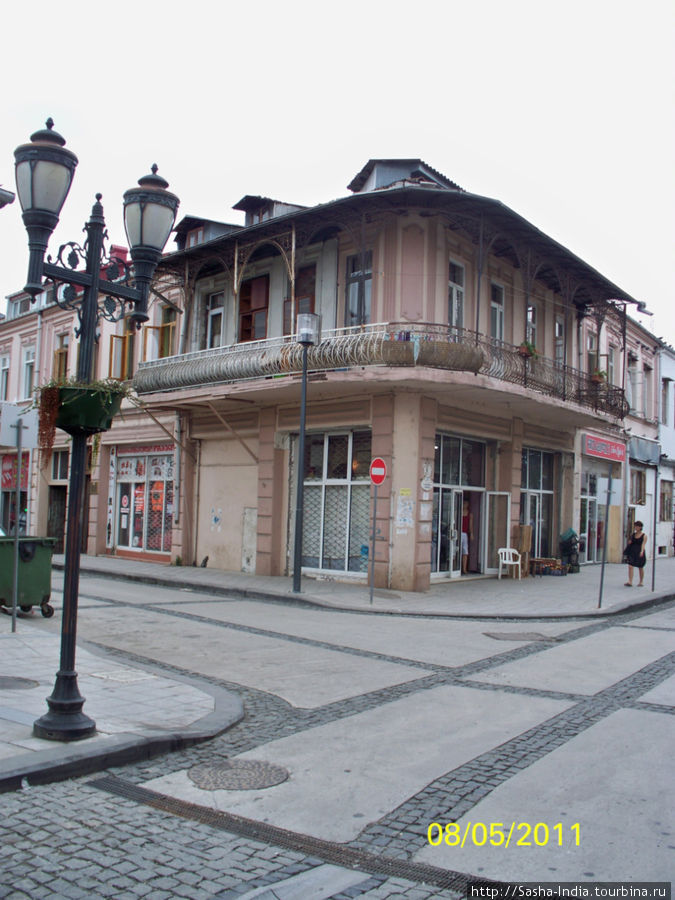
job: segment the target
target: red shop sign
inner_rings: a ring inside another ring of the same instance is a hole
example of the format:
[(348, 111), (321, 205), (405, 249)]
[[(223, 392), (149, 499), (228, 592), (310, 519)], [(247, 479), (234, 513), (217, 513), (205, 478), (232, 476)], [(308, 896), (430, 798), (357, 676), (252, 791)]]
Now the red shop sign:
[[(1, 489), (4, 491), (16, 489), (17, 465), (17, 458), (16, 454), (7, 454), (2, 457), (1, 476)], [(22, 453), (21, 490), (27, 491), (28, 487), (28, 469), (29, 453)]]
[(616, 462), (624, 462), (626, 458), (626, 445), (622, 443), (609, 440), (588, 434), (583, 434), (583, 454), (590, 456), (610, 460)]

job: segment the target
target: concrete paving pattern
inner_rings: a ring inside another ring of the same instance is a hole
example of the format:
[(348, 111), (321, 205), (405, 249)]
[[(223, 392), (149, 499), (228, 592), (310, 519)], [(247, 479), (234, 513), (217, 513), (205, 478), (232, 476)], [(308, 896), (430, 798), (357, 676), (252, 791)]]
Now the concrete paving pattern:
[[(457, 610), (475, 602), (475, 587), (444, 605), (440, 591), (412, 600), (402, 616), (396, 612), (409, 598), (382, 596), (371, 613), (347, 587), (293, 598), (277, 587), (245, 598), (240, 585), (211, 571), (156, 568), (153, 585), (106, 577), (106, 560), (81, 577), (78, 664), (82, 692), (102, 734), (66, 748), (31, 737), (29, 724), (44, 711), (57, 660), (59, 621), (22, 617), (17, 635), (9, 634), (9, 618), (0, 617), (0, 777), (3, 836), (0, 846), (0, 899), (49, 898), (300, 898), (306, 900), (403, 897), (412, 900), (463, 897), (471, 877), (505, 881), (668, 881), (675, 868), (675, 790), (671, 758), (675, 727), (675, 602), (663, 590), (654, 608), (630, 608), (617, 590), (611, 615), (591, 616), (592, 601), (564, 596), (560, 583), (591, 593), (589, 572), (576, 579), (529, 579), (526, 586), (483, 581), (478, 616)], [(35, 765), (18, 789), (16, 777), (31, 755), (58, 777), (96, 770), (100, 773), (41, 785)], [(240, 760), (270, 764), (244, 767), (232, 790), (217, 786), (218, 764)], [(535, 617), (536, 594), (550, 580), (560, 607)], [(117, 745), (125, 740), (127, 757), (95, 756), (94, 748)], [(511, 592), (507, 617), (489, 618), (489, 611)], [(150, 577), (147, 564), (128, 564), (126, 576)], [(60, 753), (74, 756), (67, 771), (56, 768)], [(288, 771), (266, 785), (264, 777), (274, 766)], [(148, 743), (170, 733), (172, 746)]]

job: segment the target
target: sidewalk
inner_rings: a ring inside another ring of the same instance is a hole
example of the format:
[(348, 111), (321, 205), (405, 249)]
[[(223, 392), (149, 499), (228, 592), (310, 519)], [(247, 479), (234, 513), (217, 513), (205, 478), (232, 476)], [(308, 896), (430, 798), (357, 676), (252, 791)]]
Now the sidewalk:
[[(216, 735), (240, 720), (244, 712), (237, 696), (204, 682), (161, 673), (151, 667), (121, 664), (117, 658), (78, 646), (77, 666), (80, 691), (93, 708), (105, 708), (107, 716), (97, 718), (97, 736), (65, 744), (32, 737), (32, 722), (46, 712), (45, 698), (51, 693), (58, 667), (60, 638), (55, 634), (39, 633), (19, 617), (17, 633), (10, 633), (11, 617), (0, 615), (0, 792), (26, 785), (80, 775), (183, 747)], [(533, 577), (524, 579), (468, 577), (454, 582), (436, 582), (423, 594), (376, 589), (372, 606), (367, 585), (303, 577), (301, 594), (293, 594), (291, 578), (252, 576), (206, 568), (178, 567), (117, 558), (82, 556), (81, 574), (162, 585), (206, 594), (272, 602), (281, 600), (322, 607), (381, 614), (508, 619), (567, 619), (610, 615), (675, 599), (675, 558), (657, 560), (655, 591), (651, 591), (651, 562), (645, 574), (645, 588), (625, 588), (626, 566), (608, 565), (605, 571), (602, 609), (598, 609), (600, 566), (585, 566), (578, 575)], [(54, 571), (63, 569), (63, 556), (54, 556)], [(62, 601), (57, 591), (52, 596), (59, 616)]]
[[(618, 564), (607, 564), (604, 575), (602, 608), (598, 609), (601, 565), (583, 566), (578, 574), (561, 577), (549, 576), (526, 577), (521, 580), (504, 577), (500, 580), (493, 576), (469, 576), (451, 581), (433, 582), (429, 590), (423, 593), (375, 589), (372, 606), (367, 584), (303, 576), (300, 594), (293, 593), (291, 577), (256, 576), (198, 567), (179, 567), (105, 556), (82, 556), (81, 572), (91, 576), (98, 575), (153, 584), (166, 584), (176, 588), (218, 595), (268, 601), (280, 600), (304, 603), (309, 605), (363, 612), (494, 618), (561, 618), (611, 615), (675, 598), (675, 557), (657, 559), (655, 569), (655, 589), (652, 593), (652, 560), (647, 563), (643, 588), (624, 586), (627, 578), (627, 566)], [(63, 568), (63, 556), (54, 556), (53, 563), (56, 570)]]

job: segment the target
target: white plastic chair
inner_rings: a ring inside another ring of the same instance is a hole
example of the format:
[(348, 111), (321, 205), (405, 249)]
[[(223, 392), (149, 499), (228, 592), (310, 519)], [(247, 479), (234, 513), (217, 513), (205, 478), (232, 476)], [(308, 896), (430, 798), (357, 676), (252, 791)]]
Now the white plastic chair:
[(517, 567), (518, 573), (518, 578), (521, 579), (521, 554), (516, 550), (512, 548), (498, 548), (499, 562), (499, 569), (498, 578), (501, 579), (502, 575), (502, 566), (508, 571), (508, 567)]

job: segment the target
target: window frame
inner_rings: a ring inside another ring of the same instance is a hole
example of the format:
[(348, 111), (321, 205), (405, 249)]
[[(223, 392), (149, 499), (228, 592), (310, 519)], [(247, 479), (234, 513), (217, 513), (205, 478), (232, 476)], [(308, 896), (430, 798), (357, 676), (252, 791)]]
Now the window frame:
[(490, 281), (490, 337), (500, 342), (504, 342), (505, 324), (505, 288), (503, 284), (495, 281)]
[[(451, 258), (450, 257), (448, 267), (448, 324), (452, 328), (464, 329), (464, 316), (466, 273), (466, 269), (464, 265)], [(461, 274), (461, 281), (457, 281), (453, 276), (455, 274), (452, 270), (458, 270)]]
[[(372, 248), (355, 253), (347, 255), (345, 259), (345, 292), (344, 296), (345, 308), (345, 327), (358, 327), (370, 324), (372, 316), (372, 289), (373, 255)], [(354, 299), (356, 300), (355, 311), (352, 312)]]

